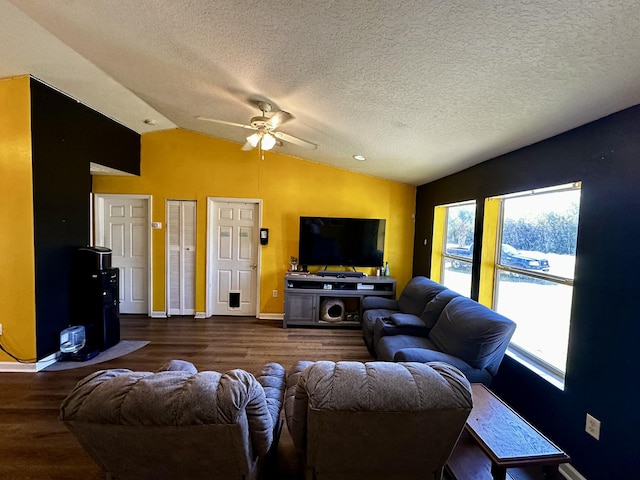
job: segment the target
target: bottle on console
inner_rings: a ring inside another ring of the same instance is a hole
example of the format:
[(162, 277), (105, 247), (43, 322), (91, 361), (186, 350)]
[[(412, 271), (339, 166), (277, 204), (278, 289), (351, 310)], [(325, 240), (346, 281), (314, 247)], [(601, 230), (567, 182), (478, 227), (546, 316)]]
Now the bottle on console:
[(385, 262), (384, 271), (384, 276), (388, 277), (389, 276), (390, 276), (389, 266), (388, 262)]

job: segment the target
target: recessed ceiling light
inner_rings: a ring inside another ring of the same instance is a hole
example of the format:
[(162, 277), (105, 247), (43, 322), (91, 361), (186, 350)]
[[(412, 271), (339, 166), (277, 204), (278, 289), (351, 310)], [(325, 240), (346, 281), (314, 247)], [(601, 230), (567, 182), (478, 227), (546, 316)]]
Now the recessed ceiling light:
[(144, 123), (148, 125), (156, 125), (157, 123), (158, 122), (154, 119), (148, 118), (144, 120)]
[(362, 155), (353, 155), (353, 158), (358, 161), (365, 161), (366, 159), (366, 157)]

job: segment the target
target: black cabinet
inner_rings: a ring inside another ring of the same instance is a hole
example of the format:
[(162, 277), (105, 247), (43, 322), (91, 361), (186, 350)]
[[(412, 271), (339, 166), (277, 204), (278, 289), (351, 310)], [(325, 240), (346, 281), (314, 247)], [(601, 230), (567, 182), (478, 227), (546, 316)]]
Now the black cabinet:
[(110, 267), (110, 258), (106, 260), (102, 259), (110, 250), (99, 247), (80, 249), (74, 266), (72, 270), (70, 308), (70, 325), (81, 325), (85, 327), (86, 336), (85, 355), (105, 350), (120, 342), (119, 299), (119, 269)]

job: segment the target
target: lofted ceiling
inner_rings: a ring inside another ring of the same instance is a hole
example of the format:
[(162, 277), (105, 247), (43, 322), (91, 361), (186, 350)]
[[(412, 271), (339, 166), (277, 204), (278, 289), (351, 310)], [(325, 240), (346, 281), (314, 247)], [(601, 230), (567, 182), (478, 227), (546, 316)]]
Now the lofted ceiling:
[[(636, 0), (495, 0), (489, 1), (415, 0), (398, 2), (386, 0), (266, 1), (237, 0), (0, 0), (0, 77), (30, 74), (139, 133), (179, 127), (243, 144), (249, 132), (241, 128), (199, 120), (198, 115), (243, 124), (260, 113), (255, 102), (265, 100), (295, 116), (279, 130), (319, 145), (314, 151), (286, 142), (274, 151), (386, 179), (420, 185), (640, 103), (640, 2)], [(365, 162), (352, 159), (355, 154), (365, 155)]]

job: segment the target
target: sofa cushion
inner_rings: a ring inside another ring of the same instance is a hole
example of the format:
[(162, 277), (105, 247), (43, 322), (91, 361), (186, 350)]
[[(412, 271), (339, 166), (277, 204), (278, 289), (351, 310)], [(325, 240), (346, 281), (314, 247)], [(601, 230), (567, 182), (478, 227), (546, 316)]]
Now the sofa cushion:
[(424, 310), (421, 315), (421, 318), (427, 327), (431, 328), (434, 326), (445, 307), (453, 298), (460, 296), (458, 293), (448, 289), (446, 289), (439, 292), (432, 300), (427, 303)]
[(394, 361), (394, 357), (397, 352), (405, 348), (417, 348), (437, 350), (437, 347), (426, 337), (421, 337), (410, 335), (394, 335), (390, 336), (381, 336), (375, 346), (378, 360), (385, 361)]
[(409, 313), (418, 316), (422, 314), (427, 303), (446, 287), (423, 276), (418, 276), (411, 279), (404, 288), (398, 300), (398, 304), (402, 313)]
[(515, 323), (494, 311), (466, 297), (460, 296), (451, 300), (445, 307), (435, 325), (430, 331), (429, 338), (436, 349), (462, 359), (476, 369), (483, 369), (489, 365), (497, 354), (502, 355), (515, 328)]
[(458, 358), (439, 351), (421, 348), (405, 348), (396, 352), (394, 356), (394, 362), (443, 362), (459, 369), (471, 383), (482, 383), (489, 386), (492, 379), (490, 372), (485, 369), (477, 369), (472, 367), (462, 360)]

